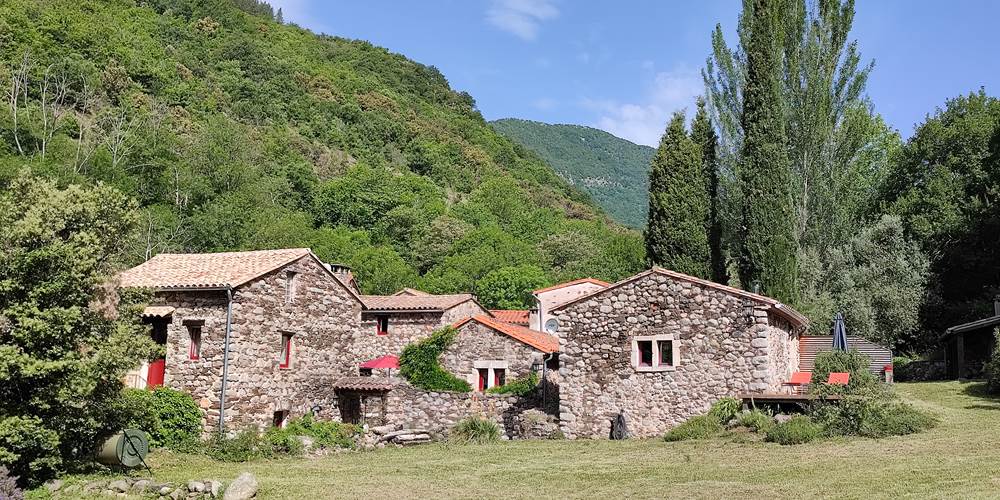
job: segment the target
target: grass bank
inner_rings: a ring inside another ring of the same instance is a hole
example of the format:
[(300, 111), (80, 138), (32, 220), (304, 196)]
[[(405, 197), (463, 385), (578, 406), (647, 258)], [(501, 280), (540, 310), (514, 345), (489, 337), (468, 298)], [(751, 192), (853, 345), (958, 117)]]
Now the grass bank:
[(877, 497), (995, 497), (1000, 489), (1000, 400), (982, 396), (980, 383), (941, 382), (896, 384), (904, 398), (940, 417), (939, 425), (927, 433), (883, 439), (837, 439), (792, 446), (728, 439), (667, 443), (660, 440), (604, 441), (529, 441), (467, 446), (440, 444), (362, 453), (345, 453), (318, 459), (283, 459), (240, 464), (219, 463), (202, 456), (155, 452), (150, 461), (158, 480), (173, 481), (210, 477), (229, 480), (245, 469), (255, 473), (261, 484), (260, 498), (424, 498), (629, 497), (633, 498), (808, 497), (866, 498)]

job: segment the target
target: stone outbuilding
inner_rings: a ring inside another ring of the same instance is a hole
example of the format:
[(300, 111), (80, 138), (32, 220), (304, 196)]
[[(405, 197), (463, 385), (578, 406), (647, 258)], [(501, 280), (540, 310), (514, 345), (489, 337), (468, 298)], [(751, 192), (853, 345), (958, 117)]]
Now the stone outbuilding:
[(126, 378), (133, 386), (144, 387), (167, 386), (190, 393), (205, 411), (205, 430), (224, 423), (228, 431), (250, 426), (283, 425), (287, 418), (313, 410), (322, 418), (336, 418), (333, 383), (341, 377), (357, 373), (355, 361), (344, 348), (354, 342), (363, 307), (361, 297), (308, 249), (293, 249), (201, 254), (160, 254), (120, 275), (120, 286), (151, 289), (153, 298), (143, 315), (154, 339), (165, 347), (165, 357), (146, 364)]
[(658, 436), (690, 417), (706, 412), (713, 402), (723, 397), (747, 393), (779, 392), (799, 365), (798, 338), (808, 326), (805, 318), (791, 308), (771, 298), (661, 268), (655, 268), (552, 308), (552, 315), (557, 318), (560, 343), (560, 426), (567, 438), (604, 438), (609, 435), (611, 418), (624, 411), (632, 434), (639, 437)]
[(558, 370), (559, 340), (550, 335), (521, 326), (503, 322), (486, 315), (478, 315), (462, 320), (452, 326), (458, 331), (454, 342), (442, 353), (440, 361), (443, 368), (453, 374), (468, 381), (474, 391), (484, 391), (492, 387), (504, 385), (507, 381), (526, 376), (533, 370), (544, 378), (550, 369)]
[(384, 296), (374, 295), (365, 295), (361, 296), (366, 308), (361, 317), (359, 333), (356, 343), (352, 350), (362, 361), (385, 355), (399, 355), (404, 347), (411, 343), (428, 337), (433, 331), (474, 315), (491, 314), (477, 300), (473, 294), (459, 294), (433, 295), (417, 290), (407, 288), (393, 295)]

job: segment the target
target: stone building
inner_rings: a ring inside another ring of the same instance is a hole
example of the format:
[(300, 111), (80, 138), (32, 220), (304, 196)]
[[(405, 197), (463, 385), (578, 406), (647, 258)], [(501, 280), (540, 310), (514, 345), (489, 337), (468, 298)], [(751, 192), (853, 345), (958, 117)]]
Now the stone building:
[(557, 306), (609, 286), (606, 282), (591, 278), (585, 278), (554, 285), (533, 291), (536, 303), (530, 314), (528, 327), (540, 331), (545, 331), (552, 334), (556, 333), (550, 321), (555, 316), (550, 312)]
[(546, 368), (558, 369), (559, 340), (550, 335), (521, 326), (506, 323), (485, 315), (477, 315), (463, 320), (453, 325), (458, 332), (454, 341), (442, 354), (440, 360), (442, 367), (454, 375), (467, 380), (473, 390), (481, 391), (527, 375), (533, 370), (547, 373)]
[[(152, 387), (161, 384), (190, 393), (204, 410), (206, 431), (223, 421), (229, 431), (248, 426), (282, 425), (286, 418), (314, 410), (325, 419), (339, 416), (329, 403), (334, 398), (333, 382), (345, 375), (356, 374), (356, 362), (344, 348), (354, 343), (363, 305), (362, 298), (306, 248), (205, 254), (161, 254), (121, 274), (121, 287), (150, 288), (154, 294), (151, 305), (145, 311), (144, 320), (151, 325), (153, 338), (165, 346), (166, 357), (149, 363), (129, 377), (136, 385)], [(228, 335), (228, 361), (225, 355)], [(223, 372), (228, 373), (223, 385)]]
[(739, 394), (783, 391), (782, 385), (798, 367), (798, 338), (808, 325), (803, 315), (773, 299), (664, 269), (655, 268), (552, 308), (552, 314), (557, 318), (560, 343), (560, 426), (568, 438), (603, 438), (609, 435), (611, 418), (624, 411), (632, 434), (639, 437), (657, 436), (694, 415), (702, 414), (718, 399)]
[(407, 344), (428, 337), (433, 331), (474, 315), (490, 314), (471, 294), (432, 295), (417, 290), (406, 289), (388, 296), (366, 295), (361, 296), (366, 308), (361, 317), (359, 333), (352, 351), (361, 361), (385, 355), (399, 355)]

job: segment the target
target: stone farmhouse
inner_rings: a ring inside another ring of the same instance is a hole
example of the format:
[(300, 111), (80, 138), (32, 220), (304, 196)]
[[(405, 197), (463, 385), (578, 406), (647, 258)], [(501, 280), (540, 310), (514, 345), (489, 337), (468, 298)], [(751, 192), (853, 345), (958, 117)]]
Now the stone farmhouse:
[[(802, 315), (770, 298), (663, 269), (655, 268), (614, 284), (591, 279), (578, 280), (535, 291), (535, 310), (485, 310), (472, 294), (433, 295), (411, 288), (386, 296), (360, 295), (348, 267), (324, 264), (308, 248), (208, 254), (161, 254), (121, 275), (121, 286), (152, 289), (153, 299), (142, 315), (154, 339), (165, 346), (166, 357), (146, 364), (128, 377), (136, 387), (170, 386), (191, 393), (205, 411), (205, 431), (220, 427), (233, 431), (248, 426), (283, 425), (287, 419), (311, 411), (321, 418), (375, 425), (389, 424), (423, 427), (442, 434), (463, 417), (480, 412), (499, 422), (513, 438), (518, 417), (525, 410), (542, 408), (570, 439), (607, 437), (612, 417), (624, 411), (636, 436), (653, 436), (708, 408), (717, 398), (744, 393), (779, 392), (799, 363), (799, 337), (808, 325)], [(405, 346), (448, 324), (457, 329), (456, 339), (440, 357), (441, 367), (470, 383), (472, 393), (423, 392), (388, 372), (359, 369), (362, 364), (398, 356)], [(533, 372), (540, 374), (543, 390), (528, 399), (485, 392)]]
[(609, 436), (611, 418), (624, 411), (632, 434), (642, 437), (657, 436), (690, 417), (704, 412), (718, 399), (743, 393), (779, 392), (798, 366), (798, 339), (808, 325), (805, 317), (774, 299), (664, 269), (655, 268), (554, 307), (560, 341), (560, 426), (568, 438), (599, 438)]

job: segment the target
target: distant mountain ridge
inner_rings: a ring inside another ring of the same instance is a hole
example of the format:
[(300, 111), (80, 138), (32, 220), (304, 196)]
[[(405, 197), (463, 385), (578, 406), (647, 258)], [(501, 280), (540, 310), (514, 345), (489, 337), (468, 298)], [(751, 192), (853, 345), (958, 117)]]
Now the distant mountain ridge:
[(508, 118), (490, 122), (494, 129), (537, 154), (569, 183), (582, 189), (613, 218), (626, 225), (637, 228), (645, 227), (647, 215), (648, 170), (656, 149), (643, 145), (638, 145), (601, 130), (585, 126), (564, 124), (550, 124), (527, 120)]

